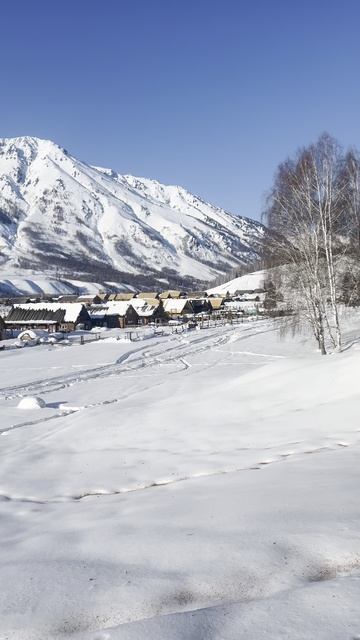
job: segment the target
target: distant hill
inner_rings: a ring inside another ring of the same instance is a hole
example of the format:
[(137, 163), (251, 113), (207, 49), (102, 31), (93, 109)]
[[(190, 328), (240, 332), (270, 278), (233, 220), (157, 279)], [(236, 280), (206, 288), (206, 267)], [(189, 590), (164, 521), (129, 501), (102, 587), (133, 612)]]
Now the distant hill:
[(218, 286), (212, 288), (207, 290), (207, 294), (225, 294), (227, 293), (234, 294), (238, 291), (254, 291), (258, 289), (262, 289), (264, 285), (264, 281), (266, 274), (266, 270), (261, 270), (238, 277)]

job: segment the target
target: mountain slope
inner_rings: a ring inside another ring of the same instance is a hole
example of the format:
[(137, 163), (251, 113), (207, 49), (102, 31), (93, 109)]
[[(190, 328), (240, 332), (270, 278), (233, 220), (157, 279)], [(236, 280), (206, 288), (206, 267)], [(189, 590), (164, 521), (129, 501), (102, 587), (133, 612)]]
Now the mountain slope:
[(263, 289), (265, 277), (267, 272), (263, 270), (259, 270), (233, 279), (223, 284), (219, 285), (207, 290), (208, 295), (226, 295), (227, 293), (234, 294), (239, 291), (246, 291), (250, 292)]
[(165, 186), (153, 180), (120, 175), (108, 169), (93, 167), (76, 159), (51, 141), (28, 137), (0, 140), (0, 269), (31, 269), (53, 272), (58, 269), (62, 274), (92, 277), (102, 280), (128, 277), (128, 281), (145, 284), (159, 280), (172, 283), (207, 282), (238, 264), (247, 264), (260, 253), (265, 228), (258, 222), (236, 216), (209, 204), (180, 187)]

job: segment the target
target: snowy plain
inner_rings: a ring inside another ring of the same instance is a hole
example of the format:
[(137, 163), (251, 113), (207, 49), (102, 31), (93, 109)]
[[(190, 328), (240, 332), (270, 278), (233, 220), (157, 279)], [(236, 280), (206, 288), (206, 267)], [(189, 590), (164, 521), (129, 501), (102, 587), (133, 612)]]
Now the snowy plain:
[[(155, 640), (321, 639), (360, 638), (360, 517), (359, 494), (360, 318), (356, 315), (348, 323), (345, 353), (321, 358), (305, 336), (281, 338), (278, 324), (266, 320), (184, 333), (168, 333), (132, 343), (113, 339), (122, 331), (109, 331), (109, 339), (81, 345), (46, 345), (0, 352), (0, 523), (0, 640), (39, 640), (63, 638), (90, 640)], [(45, 408), (20, 411), (17, 405), (25, 396), (38, 396), (46, 402)]]

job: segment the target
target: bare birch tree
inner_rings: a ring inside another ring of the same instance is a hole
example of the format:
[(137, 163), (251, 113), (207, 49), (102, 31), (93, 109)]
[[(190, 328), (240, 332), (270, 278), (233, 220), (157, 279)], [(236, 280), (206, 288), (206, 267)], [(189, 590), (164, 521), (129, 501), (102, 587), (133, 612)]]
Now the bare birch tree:
[(352, 256), (358, 260), (360, 256), (360, 157), (357, 151), (352, 149), (345, 155), (342, 166), (339, 178), (341, 183), (343, 202), (342, 210), (343, 214), (342, 225), (343, 232), (348, 241), (349, 245), (348, 255)]
[(343, 242), (342, 233), (346, 207), (344, 171), (343, 159), (336, 141), (324, 133), (316, 143), (298, 152), (294, 159), (289, 159), (279, 166), (274, 185), (268, 198), (265, 219), (273, 235), (270, 241), (272, 254), (277, 256), (278, 264), (287, 265), (282, 267), (282, 279), (287, 282), (287, 290), (291, 292), (293, 308), (303, 315), (309, 323), (316, 339), (321, 353), (326, 354), (327, 338), (337, 350), (341, 350), (341, 331), (339, 319), (336, 264), (339, 254), (346, 250), (347, 245)]

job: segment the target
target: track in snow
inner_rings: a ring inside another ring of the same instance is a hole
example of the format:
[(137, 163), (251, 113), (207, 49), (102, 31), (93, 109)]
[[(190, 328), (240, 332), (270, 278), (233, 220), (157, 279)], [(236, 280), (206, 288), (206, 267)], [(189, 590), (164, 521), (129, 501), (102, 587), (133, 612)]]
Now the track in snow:
[[(19, 397), (28, 394), (44, 394), (60, 390), (73, 385), (97, 379), (120, 375), (125, 372), (134, 371), (154, 366), (180, 362), (183, 368), (187, 369), (189, 365), (184, 363), (184, 359), (188, 356), (194, 355), (209, 349), (213, 349), (227, 343), (230, 337), (240, 328), (232, 328), (222, 327), (209, 335), (205, 328), (206, 334), (195, 338), (193, 334), (172, 334), (165, 340), (159, 340), (152, 344), (146, 341), (138, 348), (132, 349), (120, 356), (114, 363), (101, 366), (89, 368), (82, 372), (72, 373), (44, 380), (43, 378), (28, 383), (6, 387), (0, 390), (0, 398), (7, 399)], [(269, 329), (268, 325), (264, 330), (264, 325), (254, 332), (254, 325), (243, 327), (237, 340), (245, 339), (262, 333), (276, 330), (272, 323)]]

